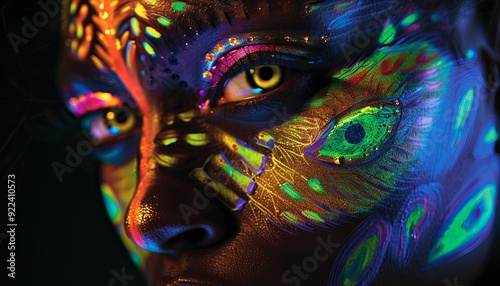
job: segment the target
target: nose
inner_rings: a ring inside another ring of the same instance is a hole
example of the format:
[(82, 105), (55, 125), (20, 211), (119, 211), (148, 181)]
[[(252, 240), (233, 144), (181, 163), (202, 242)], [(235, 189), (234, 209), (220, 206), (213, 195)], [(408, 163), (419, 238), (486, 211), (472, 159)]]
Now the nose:
[(152, 104), (151, 109), (144, 113), (143, 122), (143, 131), (139, 151), (141, 157), (138, 170), (138, 184), (133, 198), (128, 207), (125, 223), (125, 228), (130, 238), (139, 246), (152, 252), (176, 255), (185, 250), (206, 247), (218, 243), (228, 235), (232, 216), (229, 211), (205, 191), (199, 190), (189, 172), (201, 166), (208, 157), (210, 152), (210, 143), (206, 140), (191, 141), (190, 135), (200, 134), (202, 120), (197, 120), (196, 115), (192, 108), (192, 103), (187, 96), (170, 97), (168, 104)]
[(230, 223), (228, 210), (221, 207), (217, 201), (213, 201), (202, 191), (194, 186), (186, 179), (156, 170), (150, 170), (142, 179), (134, 197), (129, 207), (125, 224), (128, 235), (139, 246), (152, 252), (163, 253), (171, 255), (177, 255), (181, 252), (186, 250), (207, 247), (222, 241), (229, 231), (228, 227)]

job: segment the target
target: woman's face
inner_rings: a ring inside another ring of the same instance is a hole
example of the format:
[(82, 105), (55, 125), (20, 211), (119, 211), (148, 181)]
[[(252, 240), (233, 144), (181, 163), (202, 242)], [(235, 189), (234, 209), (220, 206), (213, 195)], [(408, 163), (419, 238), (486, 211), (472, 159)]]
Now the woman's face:
[(498, 161), (493, 149), (497, 136), (493, 106), (481, 51), (485, 48), (485, 36), (473, 18), (474, 6), (437, 4), (433, 1), (285, 1), (148, 1), (72, 0), (65, 9), (64, 50), (61, 89), (67, 106), (94, 140), (96, 156), (101, 160), (101, 190), (111, 218), (133, 258), (153, 285), (348, 285), (410, 281), (430, 283), (458, 277), (460, 284), (471, 280), (479, 270), (490, 245), (497, 198)]

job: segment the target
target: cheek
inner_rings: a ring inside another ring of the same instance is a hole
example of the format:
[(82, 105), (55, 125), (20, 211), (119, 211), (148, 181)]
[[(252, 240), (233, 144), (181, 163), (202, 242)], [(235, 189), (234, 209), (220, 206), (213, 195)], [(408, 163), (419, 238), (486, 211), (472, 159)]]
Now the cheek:
[[(450, 75), (455, 72), (450, 61), (435, 48), (427, 44), (412, 44), (377, 53), (363, 62), (339, 72), (333, 78), (332, 84), (314, 97), (304, 111), (285, 123), (267, 130), (274, 139), (274, 149), (267, 163), (266, 171), (256, 178), (257, 189), (248, 206), (263, 212), (279, 225), (287, 228), (312, 230), (317, 227), (328, 228), (346, 217), (355, 217), (369, 213), (397, 190), (403, 197), (419, 185), (432, 180), (445, 169), (445, 162), (455, 155), (443, 155), (436, 151), (433, 156), (439, 161), (431, 161), (430, 148), (446, 148), (453, 144), (459, 133), (449, 127), (462, 125), (463, 119), (442, 122), (440, 113), (450, 100)], [(427, 139), (438, 128), (449, 138), (438, 143)], [(461, 109), (468, 111), (470, 103), (466, 97)], [(427, 164), (436, 164), (440, 165), (430, 168)]]
[[(267, 162), (265, 172), (255, 178), (257, 190), (249, 202), (249, 207), (262, 212), (277, 224), (286, 228), (311, 230), (315, 228), (328, 228), (346, 216), (355, 217), (369, 213), (390, 195), (409, 194), (423, 184), (436, 181), (442, 183), (449, 180), (447, 172), (455, 167), (460, 157), (469, 145), (480, 103), (481, 86), (480, 71), (476, 63), (455, 63), (436, 48), (426, 43), (403, 46), (377, 54), (363, 62), (341, 71), (333, 77), (332, 84), (314, 97), (304, 111), (283, 124), (265, 130), (273, 140), (273, 151)], [(386, 109), (378, 115), (374, 109)], [(396, 208), (385, 211), (395, 212)]]
[(119, 165), (114, 165), (103, 163), (101, 166), (101, 194), (103, 198), (106, 210), (112, 222), (117, 233), (121, 239), (135, 264), (139, 266), (143, 270), (147, 259), (151, 254), (134, 244), (125, 233), (124, 222), (126, 210), (135, 192), (137, 179), (136, 172), (136, 160), (133, 159)]

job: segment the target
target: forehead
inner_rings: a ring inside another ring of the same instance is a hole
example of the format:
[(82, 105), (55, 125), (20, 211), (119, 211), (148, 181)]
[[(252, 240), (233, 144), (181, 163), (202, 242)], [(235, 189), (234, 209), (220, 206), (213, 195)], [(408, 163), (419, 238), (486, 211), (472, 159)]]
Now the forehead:
[[(138, 97), (129, 93), (138, 86), (147, 86), (148, 76), (154, 69), (171, 70), (167, 65), (175, 65), (176, 72), (171, 72), (168, 76), (174, 78), (181, 83), (185, 83), (184, 79), (193, 75), (201, 77), (199, 66), (208, 52), (214, 50), (220, 42), (239, 43), (237, 36), (252, 33), (264, 42), (280, 37), (282, 39), (308, 39), (320, 41), (327, 39), (329, 43), (320, 47), (332, 57), (343, 57), (338, 43), (351, 41), (357, 34), (352, 32), (374, 19), (380, 23), (391, 17), (399, 17), (407, 1), (400, 0), (390, 1), (358, 1), (354, 0), (342, 1), (300, 1), (294, 0), (244, 1), (234, 0), (212, 1), (159, 1), (151, 0), (122, 2), (115, 0), (106, 0), (83, 2), (72, 0), (67, 10), (68, 27), (63, 30), (66, 41), (65, 59), (62, 63), (63, 81), (75, 82), (71, 84), (63, 83), (63, 93), (67, 102), (78, 102), (79, 106), (85, 107), (77, 113), (81, 114), (100, 108), (99, 100), (94, 100), (96, 92), (114, 95), (122, 100), (112, 100), (118, 105), (125, 101), (135, 102)], [(92, 105), (83, 100), (88, 94), (92, 94)], [(150, 89), (146, 93), (154, 93)]]

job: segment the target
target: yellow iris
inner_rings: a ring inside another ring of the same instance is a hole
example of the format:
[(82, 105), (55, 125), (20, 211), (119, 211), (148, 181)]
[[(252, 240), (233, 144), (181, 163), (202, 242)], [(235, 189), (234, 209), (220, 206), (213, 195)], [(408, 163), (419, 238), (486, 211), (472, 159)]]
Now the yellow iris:
[(135, 127), (136, 123), (136, 118), (134, 114), (125, 110), (119, 110), (117, 111), (110, 111), (106, 113), (107, 125), (112, 129), (118, 129), (119, 133), (123, 133), (127, 132), (131, 130)]
[(281, 67), (276, 65), (264, 65), (262, 66), (258, 66), (248, 71), (249, 75), (249, 79), (255, 87), (267, 90), (275, 88), (282, 82), (284, 74)]
[(286, 80), (291, 76), (290, 70), (285, 67), (276, 65), (261, 65), (242, 72), (241, 72), (227, 81), (224, 90), (224, 96), (219, 101), (220, 105), (229, 102), (235, 102), (263, 96), (267, 93), (279, 88), (283, 83)]

